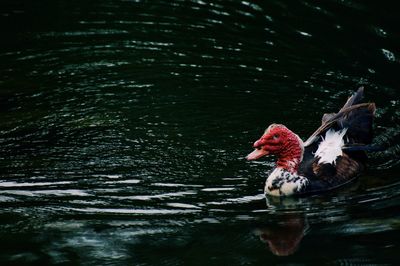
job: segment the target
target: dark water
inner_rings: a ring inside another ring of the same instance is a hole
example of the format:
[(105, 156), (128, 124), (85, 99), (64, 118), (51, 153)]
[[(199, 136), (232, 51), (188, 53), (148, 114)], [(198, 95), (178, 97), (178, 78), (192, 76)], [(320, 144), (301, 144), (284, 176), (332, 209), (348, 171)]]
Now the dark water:
[[(400, 103), (399, 78), (400, 37), (398, 9), (381, 1), (230, 1), (116, 1), (40, 1), (2, 0), (0, 6), (0, 264), (147, 265), (271, 265), (278, 264), (355, 265), (396, 264), (400, 258), (400, 164)], [(370, 155), (370, 166), (357, 183), (328, 195), (307, 198), (266, 201), (262, 193), (266, 173), (273, 165), (273, 158), (254, 163), (246, 162), (243, 157), (251, 150), (251, 144), (269, 123), (282, 122), (306, 139), (319, 124), (322, 113), (335, 111), (360, 84), (366, 86), (366, 99), (377, 103), (376, 142), (387, 147), (385, 151)]]

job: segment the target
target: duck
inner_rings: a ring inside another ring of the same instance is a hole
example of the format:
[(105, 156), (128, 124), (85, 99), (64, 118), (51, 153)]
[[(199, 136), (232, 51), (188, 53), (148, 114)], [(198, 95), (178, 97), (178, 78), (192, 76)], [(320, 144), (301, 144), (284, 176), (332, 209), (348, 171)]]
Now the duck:
[(259, 159), (265, 156), (273, 155), (277, 159), (274, 167), (270, 172), (266, 180), (264, 191), (265, 195), (278, 197), (310, 195), (334, 190), (356, 180), (365, 168), (368, 151), (373, 149), (371, 143), (373, 139), (373, 121), (376, 109), (375, 102), (363, 102), (364, 88), (360, 87), (346, 102), (342, 108), (336, 113), (329, 113), (322, 116), (321, 124), (309, 138), (304, 143), (299, 136), (282, 124), (270, 124), (262, 135), (253, 145), (254, 151), (247, 155), (246, 159), (250, 161)]

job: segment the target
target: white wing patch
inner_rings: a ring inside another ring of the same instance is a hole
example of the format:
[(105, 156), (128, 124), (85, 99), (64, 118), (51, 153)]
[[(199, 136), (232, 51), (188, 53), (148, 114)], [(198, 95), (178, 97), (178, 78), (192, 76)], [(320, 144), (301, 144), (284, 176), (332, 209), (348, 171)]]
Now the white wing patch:
[(342, 148), (344, 145), (344, 140), (343, 138), (347, 131), (347, 128), (346, 128), (336, 132), (332, 129), (329, 129), (326, 133), (325, 138), (323, 138), (323, 140), (320, 144), (314, 156), (319, 157), (318, 164), (322, 163), (335, 164), (336, 159), (337, 157), (342, 155)]

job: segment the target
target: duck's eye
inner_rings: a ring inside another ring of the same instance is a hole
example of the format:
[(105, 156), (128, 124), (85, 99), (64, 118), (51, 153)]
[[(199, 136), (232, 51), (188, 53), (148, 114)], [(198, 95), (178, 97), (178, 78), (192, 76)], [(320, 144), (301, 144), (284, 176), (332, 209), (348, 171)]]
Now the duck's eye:
[(273, 134), (273, 139), (275, 140), (279, 138), (279, 134), (275, 134), (274, 136)]

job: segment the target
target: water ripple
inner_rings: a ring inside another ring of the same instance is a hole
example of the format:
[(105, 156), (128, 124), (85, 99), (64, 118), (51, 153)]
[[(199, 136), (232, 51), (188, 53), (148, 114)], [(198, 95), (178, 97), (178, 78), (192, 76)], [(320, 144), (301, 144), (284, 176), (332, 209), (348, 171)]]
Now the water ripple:
[[(308, 264), (311, 252), (315, 264), (386, 263), (396, 243), (400, 184), (398, 180), (400, 119), (398, 93), (398, 14), (384, 5), (349, 1), (329, 2), (295, 1), (285, 3), (281, 1), (101, 1), (95, 4), (85, 1), (26, 1), (23, 5), (16, 1), (5, 0), (6, 4), (0, 15), (3, 36), (0, 51), (0, 238), (11, 245), (0, 259), (11, 258), (4, 264), (97, 264), (178, 265), (207, 263), (195, 254), (206, 254), (217, 265), (265, 264), (266, 259), (273, 264), (282, 263), (262, 248), (276, 235), (283, 241), (300, 227), (301, 237), (308, 239), (295, 256), (286, 258), (285, 263)], [(244, 157), (251, 149), (252, 141), (272, 122), (283, 122), (305, 137), (318, 127), (322, 113), (334, 111), (360, 83), (366, 87), (366, 99), (377, 103), (375, 143), (385, 147), (385, 151), (370, 154), (368, 169), (355, 184), (332, 193), (304, 198), (269, 199), (262, 194), (265, 178), (275, 163), (270, 157), (258, 162), (245, 162)], [(264, 242), (254, 238), (247, 230), (254, 225)], [(288, 230), (279, 229), (288, 222)]]
[(81, 212), (85, 213), (96, 214), (113, 214), (117, 215), (122, 214), (136, 215), (140, 216), (145, 215), (173, 215), (186, 214), (195, 213), (199, 211), (197, 210), (190, 210), (186, 209), (182, 210), (174, 209), (126, 209), (120, 208), (122, 209), (112, 208), (68, 208), (69, 211)]

